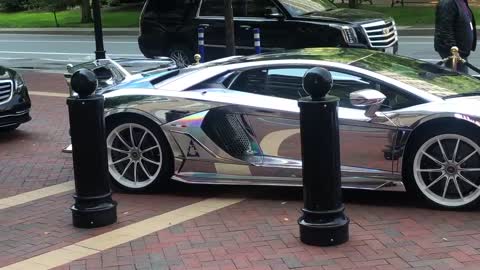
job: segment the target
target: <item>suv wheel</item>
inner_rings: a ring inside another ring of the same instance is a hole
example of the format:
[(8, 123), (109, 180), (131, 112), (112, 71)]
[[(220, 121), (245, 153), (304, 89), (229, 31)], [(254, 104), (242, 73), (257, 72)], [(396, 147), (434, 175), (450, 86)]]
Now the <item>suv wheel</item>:
[(193, 51), (185, 46), (177, 44), (173, 44), (169, 49), (167, 53), (167, 56), (174, 60), (176, 63), (178, 67), (186, 67), (192, 64), (193, 62), (193, 58), (194, 54)]

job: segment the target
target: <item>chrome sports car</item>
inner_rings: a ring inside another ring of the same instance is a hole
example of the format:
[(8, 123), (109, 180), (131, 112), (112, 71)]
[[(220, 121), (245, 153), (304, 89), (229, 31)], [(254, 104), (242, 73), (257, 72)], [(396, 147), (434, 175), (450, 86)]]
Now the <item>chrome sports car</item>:
[(106, 115), (109, 170), (114, 184), (130, 191), (144, 190), (172, 179), (186, 183), (203, 184), (260, 185), (297, 186), (302, 185), (298, 99), (307, 95), (302, 86), (302, 77), (308, 69), (319, 66), (328, 69), (334, 78), (334, 84), (330, 94), (340, 97), (339, 109), (342, 174), (343, 186), (347, 188), (380, 189), (406, 189), (435, 206), (453, 209), (474, 207), (480, 202), (480, 81), (473, 77), (456, 73), (432, 64), (408, 58), (360, 49), (320, 48), (244, 57), (233, 57), (183, 69), (165, 70), (146, 78), (150, 83), (139, 88), (125, 88), (106, 91)]

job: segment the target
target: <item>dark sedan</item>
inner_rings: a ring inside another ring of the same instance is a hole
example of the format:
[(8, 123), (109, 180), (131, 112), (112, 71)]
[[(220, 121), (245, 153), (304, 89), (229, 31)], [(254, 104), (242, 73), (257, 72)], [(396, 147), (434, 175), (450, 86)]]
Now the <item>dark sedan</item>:
[(14, 70), (0, 66), (0, 132), (3, 132), (15, 130), (18, 126), (31, 120), (30, 114), (31, 102), (29, 97), (27, 88), (20, 74)]

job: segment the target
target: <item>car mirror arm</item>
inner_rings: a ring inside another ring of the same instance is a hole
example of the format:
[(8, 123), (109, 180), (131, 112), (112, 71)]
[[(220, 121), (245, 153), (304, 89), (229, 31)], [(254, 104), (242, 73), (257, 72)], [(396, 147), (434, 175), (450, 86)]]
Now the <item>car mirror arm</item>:
[(375, 105), (368, 106), (366, 111), (365, 112), (365, 116), (370, 118), (374, 118), (378, 116), (376, 114), (382, 106), (382, 104), (373, 104)]

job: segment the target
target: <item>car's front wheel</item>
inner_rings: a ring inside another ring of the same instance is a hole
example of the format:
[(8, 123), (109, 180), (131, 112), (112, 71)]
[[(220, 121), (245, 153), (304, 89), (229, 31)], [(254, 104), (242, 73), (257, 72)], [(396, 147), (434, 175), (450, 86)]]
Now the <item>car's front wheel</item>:
[(112, 181), (115, 186), (127, 191), (134, 192), (144, 191), (168, 182), (172, 175), (173, 167), (173, 161), (171, 151), (167, 142), (160, 128), (156, 125), (148, 120), (138, 117), (134, 117), (130, 115), (107, 120), (107, 149), (108, 165), (109, 171)]
[(466, 127), (461, 127), (453, 131), (449, 128), (440, 127), (431, 129), (423, 134), (415, 137), (408, 149), (412, 149), (407, 155), (404, 166), (404, 180), (407, 190), (414, 193), (431, 205), (437, 207), (448, 209), (468, 209), (478, 206), (480, 202), (480, 142), (478, 137), (473, 130)]

